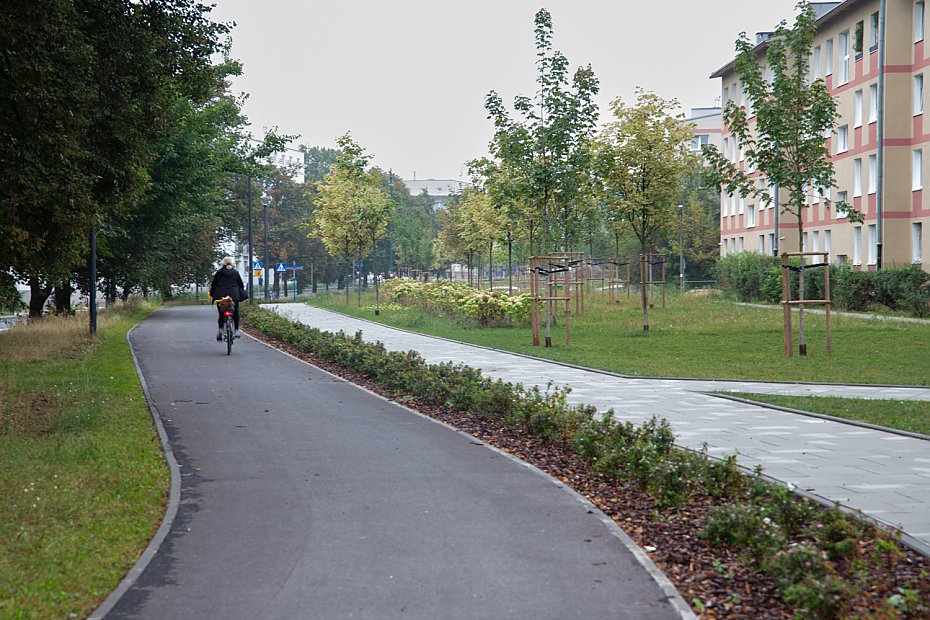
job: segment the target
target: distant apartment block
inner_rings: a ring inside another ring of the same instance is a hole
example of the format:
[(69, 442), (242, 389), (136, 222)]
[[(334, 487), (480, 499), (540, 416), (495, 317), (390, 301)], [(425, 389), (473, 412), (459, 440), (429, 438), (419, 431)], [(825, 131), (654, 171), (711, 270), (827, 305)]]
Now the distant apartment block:
[(694, 136), (691, 143), (691, 150), (696, 153), (701, 153), (702, 147), (709, 145), (714, 146), (722, 152), (722, 108), (718, 107), (692, 108), (691, 116), (683, 121), (693, 126), (692, 131)]
[(462, 193), (463, 189), (471, 187), (471, 183), (450, 179), (434, 179), (418, 180), (416, 178), (403, 181), (411, 196), (420, 196), (425, 195), (430, 206), (435, 209), (443, 209), (451, 196)]
[[(844, 263), (865, 270), (919, 263), (926, 271), (930, 245), (926, 235), (930, 222), (930, 195), (923, 192), (930, 156), (930, 125), (925, 116), (925, 75), (930, 80), (930, 57), (925, 46), (926, 9), (924, 0), (846, 0), (842, 2), (814, 2), (818, 31), (811, 52), (811, 79), (822, 79), (837, 101), (839, 116), (836, 131), (825, 138), (835, 166), (836, 186), (822, 190), (828, 200), (848, 202), (864, 214), (864, 223), (851, 223), (827, 207), (817, 188), (810, 188), (803, 223), (803, 251), (827, 251), (831, 263)], [(785, 251), (798, 251), (797, 224), (793, 215), (778, 215), (774, 207), (765, 208), (754, 199), (721, 193), (721, 255), (750, 250), (772, 255)], [(748, 105), (732, 61), (710, 77), (721, 79), (722, 101)], [(723, 127), (720, 152), (745, 171), (747, 164), (740, 143)], [(763, 63), (771, 33), (758, 34), (756, 52)], [(779, 191), (779, 203), (786, 193)]]

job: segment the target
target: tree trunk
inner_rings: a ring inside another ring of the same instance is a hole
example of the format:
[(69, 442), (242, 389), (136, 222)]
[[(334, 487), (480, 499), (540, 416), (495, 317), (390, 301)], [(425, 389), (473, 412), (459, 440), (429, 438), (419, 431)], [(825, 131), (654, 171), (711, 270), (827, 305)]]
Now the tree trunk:
[(56, 314), (71, 314), (71, 304), (72, 288), (69, 278), (64, 278), (56, 285), (54, 293), (55, 309)]
[(29, 318), (40, 318), (43, 314), (43, 309), (45, 304), (52, 292), (52, 287), (42, 287), (39, 280), (38, 276), (32, 276), (29, 281), (30, 291), (29, 314)]
[(507, 234), (508, 252), (508, 281), (509, 295), (513, 297), (513, 290), (512, 267), (512, 235), (509, 230)]
[(358, 254), (355, 257), (354, 263), (356, 271), (356, 277), (357, 307), (361, 307), (361, 298), (362, 288), (361, 284), (362, 272), (357, 268), (358, 262)]
[[(806, 338), (804, 320), (804, 303), (798, 304), (798, 327), (799, 349), (799, 356), (807, 356)], [(803, 302), (804, 298), (804, 271), (805, 257), (801, 256), (800, 259), (799, 281), (799, 289), (798, 300)], [(805, 251), (803, 243), (803, 208), (799, 206), (798, 211), (799, 248), (801, 252)]]
[(641, 250), (640, 262), (641, 266), (641, 300), (644, 318), (643, 327), (644, 332), (649, 332), (648, 302), (646, 287), (646, 268), (647, 268), (645, 252), (644, 246)]
[(493, 241), (489, 245), (489, 292), (493, 292), (493, 283), (494, 279), (493, 274)]

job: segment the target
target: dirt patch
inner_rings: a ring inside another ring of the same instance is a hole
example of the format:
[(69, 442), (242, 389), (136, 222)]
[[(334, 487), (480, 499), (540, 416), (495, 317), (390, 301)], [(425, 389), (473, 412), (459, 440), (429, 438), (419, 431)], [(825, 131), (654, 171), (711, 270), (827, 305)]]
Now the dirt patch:
[(58, 408), (58, 400), (54, 396), (37, 392), (13, 392), (0, 388), (0, 436), (35, 437), (41, 437), (46, 435), (50, 432), (52, 420)]

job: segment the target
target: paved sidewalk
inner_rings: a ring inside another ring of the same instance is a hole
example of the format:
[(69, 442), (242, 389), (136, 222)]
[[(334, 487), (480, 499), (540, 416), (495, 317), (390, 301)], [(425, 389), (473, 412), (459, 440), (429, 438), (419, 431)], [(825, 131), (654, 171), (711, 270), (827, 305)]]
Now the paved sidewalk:
[(706, 394), (722, 390), (752, 392), (866, 398), (930, 400), (930, 389), (926, 388), (628, 378), (406, 332), (304, 305), (267, 305), (286, 316), (327, 331), (362, 332), (367, 341), (380, 341), (390, 350), (417, 350), (428, 363), (460, 362), (482, 370), (486, 375), (516, 383), (545, 387), (549, 382), (572, 388), (570, 402), (592, 404), (602, 411), (613, 408), (618, 419), (640, 424), (655, 415), (670, 420), (680, 446), (698, 450), (706, 443), (710, 455), (719, 456), (739, 452), (739, 463), (748, 468), (762, 465), (766, 474), (825, 499), (862, 512), (875, 519), (903, 530), (906, 541), (930, 556), (930, 441), (922, 439), (723, 399)]

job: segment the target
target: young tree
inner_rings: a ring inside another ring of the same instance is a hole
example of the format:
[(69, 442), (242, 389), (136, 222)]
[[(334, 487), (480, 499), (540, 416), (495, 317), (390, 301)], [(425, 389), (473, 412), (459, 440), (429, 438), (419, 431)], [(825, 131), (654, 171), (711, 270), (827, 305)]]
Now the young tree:
[[(495, 206), (489, 194), (479, 189), (470, 188), (463, 191), (461, 203), (455, 213), (459, 218), (463, 238), (469, 250), (480, 255), (481, 251), (487, 251), (489, 262), (489, 289), (493, 289), (493, 255), (494, 243), (500, 239), (504, 226), (502, 214)], [(480, 286), (480, 277), (478, 284)]]
[[(611, 106), (615, 120), (606, 124), (597, 141), (597, 167), (601, 181), (600, 198), (615, 223), (625, 222), (637, 237), (642, 255), (667, 232), (675, 220), (674, 205), (682, 178), (698, 164), (688, 147), (693, 136), (690, 127), (681, 122), (683, 115), (674, 115), (672, 111), (680, 106), (676, 100), (662, 100), (658, 95), (638, 89), (636, 106), (629, 106), (618, 98)], [(646, 276), (642, 274), (641, 294), (645, 331), (649, 330)]]
[[(378, 240), (385, 235), (391, 215), (391, 204), (381, 185), (380, 173), (365, 170), (370, 158), (348, 133), (337, 140), (341, 152), (330, 173), (315, 185), (318, 195), (315, 199), (317, 208), (313, 216), (313, 225), (330, 253), (343, 256), (355, 265), (375, 247)], [(361, 305), (361, 286), (358, 290), (359, 298), (358, 304)], [(350, 293), (346, 286), (346, 303)]]
[(513, 120), (498, 94), (492, 90), (486, 98), (485, 107), (495, 126), (495, 133), (490, 146), (492, 156), (506, 170), (511, 181), (529, 208), (528, 218), (531, 226), (542, 226), (542, 252), (548, 252), (556, 247), (555, 239), (561, 239), (560, 245), (566, 252), (571, 249), (574, 237), (578, 233), (580, 216), (578, 201), (586, 186), (586, 178), (591, 162), (590, 140), (595, 130), (598, 112), (594, 98), (599, 90), (599, 83), (590, 66), (580, 67), (570, 76), (567, 57), (552, 47), (553, 27), (551, 13), (541, 8), (535, 17), (535, 34), (537, 54), (537, 81), (539, 89), (535, 102), (526, 96), (517, 96), (513, 107), (523, 120)]
[[(816, 19), (811, 3), (802, 2), (797, 5), (799, 13), (792, 28), (781, 21), (769, 45), (764, 61), (760, 61), (746, 33), (742, 33), (736, 43), (737, 56), (735, 68), (749, 103), (749, 110), (732, 100), (727, 103), (723, 115), (725, 124), (743, 149), (748, 170), (756, 170), (753, 174), (741, 170), (712, 146), (704, 146), (704, 154), (726, 192), (755, 197), (761, 204), (770, 205), (774, 199), (768, 188), (773, 185), (783, 197), (780, 211), (795, 216), (798, 231), (797, 248), (803, 248), (803, 212), (807, 205), (807, 194), (818, 191), (827, 206), (831, 205), (825, 190), (835, 185), (834, 168), (824, 137), (834, 130), (837, 117), (836, 102), (821, 79), (809, 81), (809, 60), (816, 29)], [(832, 203), (836, 211), (853, 221), (861, 219), (861, 215), (845, 203)], [(803, 304), (799, 308), (800, 355), (806, 355), (803, 319)], [(803, 267), (801, 273), (803, 295)]]

